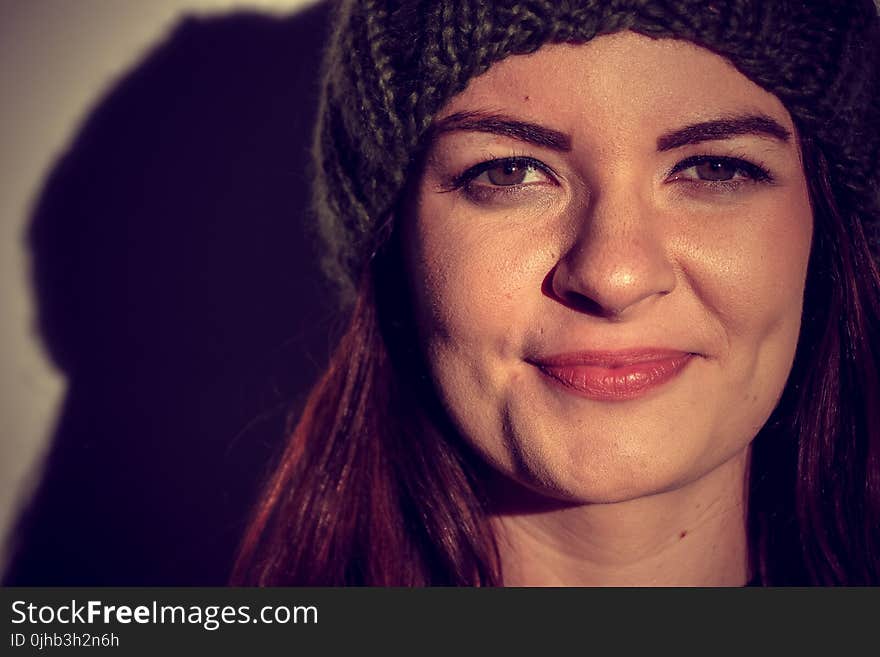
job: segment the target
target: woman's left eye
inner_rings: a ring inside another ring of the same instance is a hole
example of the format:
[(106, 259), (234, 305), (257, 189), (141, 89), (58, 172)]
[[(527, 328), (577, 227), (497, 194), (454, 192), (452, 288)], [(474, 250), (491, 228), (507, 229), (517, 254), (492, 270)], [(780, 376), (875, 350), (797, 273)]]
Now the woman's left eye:
[(767, 170), (755, 164), (739, 158), (715, 156), (695, 156), (686, 159), (676, 165), (668, 175), (668, 181), (687, 181), (702, 182), (711, 185), (729, 186), (745, 182), (772, 182), (773, 178)]

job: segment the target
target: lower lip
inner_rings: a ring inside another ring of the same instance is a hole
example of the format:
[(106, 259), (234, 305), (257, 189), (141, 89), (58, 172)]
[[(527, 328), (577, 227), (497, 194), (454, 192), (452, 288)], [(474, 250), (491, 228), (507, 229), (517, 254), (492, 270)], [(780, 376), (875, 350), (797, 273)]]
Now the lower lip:
[(565, 390), (578, 396), (601, 401), (618, 401), (634, 399), (645, 395), (671, 381), (679, 375), (690, 361), (694, 354), (685, 354), (675, 357), (637, 363), (616, 367), (611, 367), (600, 365), (567, 365), (563, 366), (542, 364), (537, 364), (540, 371), (554, 382), (560, 384)]

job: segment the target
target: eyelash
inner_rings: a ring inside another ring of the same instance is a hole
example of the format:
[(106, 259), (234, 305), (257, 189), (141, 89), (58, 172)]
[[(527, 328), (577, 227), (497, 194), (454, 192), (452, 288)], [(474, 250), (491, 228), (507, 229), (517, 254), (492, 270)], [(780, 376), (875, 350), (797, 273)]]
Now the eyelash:
[[(469, 195), (473, 197), (489, 194), (493, 195), (504, 194), (514, 194), (521, 191), (526, 187), (535, 183), (524, 183), (508, 185), (473, 184), (476, 178), (482, 174), (503, 165), (530, 168), (539, 171), (549, 178), (552, 183), (558, 185), (558, 176), (549, 166), (538, 160), (527, 156), (511, 156), (513, 157), (492, 158), (472, 166), (454, 178), (449, 187), (449, 191), (462, 189)], [(477, 193), (476, 187), (483, 188)]]
[(666, 177), (671, 183), (676, 180), (673, 176), (696, 166), (711, 163), (716, 163), (733, 169), (734, 176), (739, 175), (744, 176), (738, 179), (714, 181), (712, 180), (681, 178), (677, 180), (696, 184), (718, 191), (733, 191), (745, 184), (752, 184), (756, 183), (773, 184), (775, 180), (771, 173), (764, 167), (744, 159), (735, 157), (707, 155), (695, 155), (687, 158), (677, 164), (667, 173)]
[[(744, 185), (760, 183), (771, 184), (776, 181), (767, 168), (741, 158), (726, 156), (704, 155), (695, 155), (687, 158), (676, 164), (665, 176), (669, 182), (682, 182), (694, 184), (708, 190), (722, 193), (735, 191)], [(473, 184), (477, 177), (486, 172), (504, 165), (535, 169), (547, 176), (552, 184), (558, 185), (558, 176), (550, 167), (538, 160), (525, 156), (511, 156), (513, 157), (492, 158), (471, 167), (455, 177), (446, 191), (462, 190), (470, 197), (478, 202), (520, 193), (527, 187), (535, 183), (523, 183), (508, 185)], [(720, 164), (733, 169), (734, 175), (743, 177), (716, 181), (697, 178), (680, 178), (676, 179), (672, 177), (694, 167), (710, 163)]]

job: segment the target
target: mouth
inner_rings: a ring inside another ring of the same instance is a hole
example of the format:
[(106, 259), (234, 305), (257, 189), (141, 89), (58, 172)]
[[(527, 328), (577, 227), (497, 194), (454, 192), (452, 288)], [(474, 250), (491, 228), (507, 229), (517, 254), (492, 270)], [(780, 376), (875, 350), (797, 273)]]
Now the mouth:
[(559, 385), (568, 392), (586, 398), (603, 401), (620, 401), (638, 398), (660, 387), (676, 378), (696, 354), (677, 350), (659, 349), (639, 349), (634, 350), (611, 352), (582, 352), (544, 356), (527, 360), (553, 383)]

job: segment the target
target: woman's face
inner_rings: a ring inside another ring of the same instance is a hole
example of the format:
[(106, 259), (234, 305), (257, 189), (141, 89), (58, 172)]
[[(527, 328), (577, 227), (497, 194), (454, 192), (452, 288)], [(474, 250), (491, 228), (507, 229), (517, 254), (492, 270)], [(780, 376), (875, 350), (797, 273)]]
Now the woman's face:
[(726, 60), (689, 42), (651, 39), (627, 31), (579, 45), (549, 45), (530, 55), (507, 58), (476, 79), (438, 114), (404, 241), (421, 342), (442, 402), (461, 434), (498, 470), (545, 495), (574, 502), (615, 502), (681, 487), (702, 477), (744, 452), (778, 401), (792, 364), (798, 336), (813, 224), (794, 126), (782, 103), (737, 72)]

